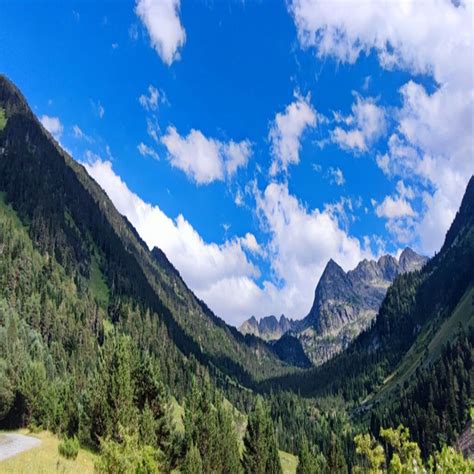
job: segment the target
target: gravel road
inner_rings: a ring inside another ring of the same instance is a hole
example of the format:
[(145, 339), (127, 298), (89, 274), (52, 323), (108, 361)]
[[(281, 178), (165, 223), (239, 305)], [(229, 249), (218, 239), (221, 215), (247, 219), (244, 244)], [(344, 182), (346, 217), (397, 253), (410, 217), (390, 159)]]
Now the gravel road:
[(16, 433), (0, 433), (0, 462), (8, 458), (16, 455), (22, 452), (33, 448), (39, 445), (42, 442), (38, 439), (33, 437), (20, 434)]

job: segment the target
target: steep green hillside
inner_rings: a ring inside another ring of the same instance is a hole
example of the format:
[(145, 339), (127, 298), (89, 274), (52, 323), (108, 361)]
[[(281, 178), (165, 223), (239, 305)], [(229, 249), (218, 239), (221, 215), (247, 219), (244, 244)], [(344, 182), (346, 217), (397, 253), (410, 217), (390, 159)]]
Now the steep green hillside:
[(183, 354), (194, 356), (202, 363), (223, 374), (237, 377), (240, 382), (249, 385), (254, 380), (284, 372), (288, 369), (267, 346), (254, 338), (243, 336), (214, 315), (187, 287), (177, 272), (157, 248), (151, 253), (126, 218), (120, 215), (103, 191), (88, 175), (84, 168), (64, 153), (34, 117), (20, 93), (6, 78), (0, 77), (0, 105), (6, 112), (7, 124), (0, 134), (0, 189), (23, 222), (27, 223), (30, 237), (42, 255), (53, 257), (77, 281), (86, 281), (100, 306), (106, 310), (105, 318), (127, 326), (122, 313), (124, 301), (130, 300), (140, 307), (139, 313), (153, 312), (166, 325), (169, 336)]
[(365, 403), (370, 403), (384, 397), (389, 395), (391, 391), (402, 386), (406, 383), (414, 380), (412, 377), (416, 376), (416, 371), (426, 367), (435, 362), (441, 355), (446, 344), (454, 342), (461, 329), (467, 331), (470, 326), (474, 327), (474, 287), (471, 286), (463, 296), (450, 317), (443, 321), (431, 320), (425, 325), (414, 343), (409, 350), (404, 356), (394, 372), (388, 375), (380, 388), (377, 392), (370, 394)]

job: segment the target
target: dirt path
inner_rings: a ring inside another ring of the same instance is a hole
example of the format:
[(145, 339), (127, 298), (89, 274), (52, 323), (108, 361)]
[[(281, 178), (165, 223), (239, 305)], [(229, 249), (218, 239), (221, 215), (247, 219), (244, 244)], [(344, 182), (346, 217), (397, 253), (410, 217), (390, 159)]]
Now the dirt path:
[(40, 440), (36, 438), (16, 433), (0, 433), (0, 462), (6, 459), (14, 456), (22, 452), (33, 448), (41, 444)]

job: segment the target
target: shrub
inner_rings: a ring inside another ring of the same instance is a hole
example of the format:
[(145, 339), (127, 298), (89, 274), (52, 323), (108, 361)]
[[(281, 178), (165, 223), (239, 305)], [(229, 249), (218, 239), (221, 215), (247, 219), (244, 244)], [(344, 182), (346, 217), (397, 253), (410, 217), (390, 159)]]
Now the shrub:
[(42, 431), (43, 431), (43, 427), (40, 425), (35, 424), (34, 422), (30, 422), (28, 425), (28, 430), (32, 433), (34, 434), (39, 433)]
[(59, 444), (58, 449), (60, 455), (67, 459), (76, 459), (79, 451), (79, 440), (75, 437), (73, 438), (69, 438), (63, 441)]

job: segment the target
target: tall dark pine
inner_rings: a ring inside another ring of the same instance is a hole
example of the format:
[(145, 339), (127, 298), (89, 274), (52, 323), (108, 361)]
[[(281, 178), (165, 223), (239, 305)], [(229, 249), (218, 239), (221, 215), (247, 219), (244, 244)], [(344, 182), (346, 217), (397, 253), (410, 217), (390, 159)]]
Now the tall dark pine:
[(278, 474), (282, 473), (275, 433), (273, 424), (262, 400), (258, 397), (254, 409), (249, 413), (247, 429), (244, 439), (244, 445), (243, 466), (245, 474)]

